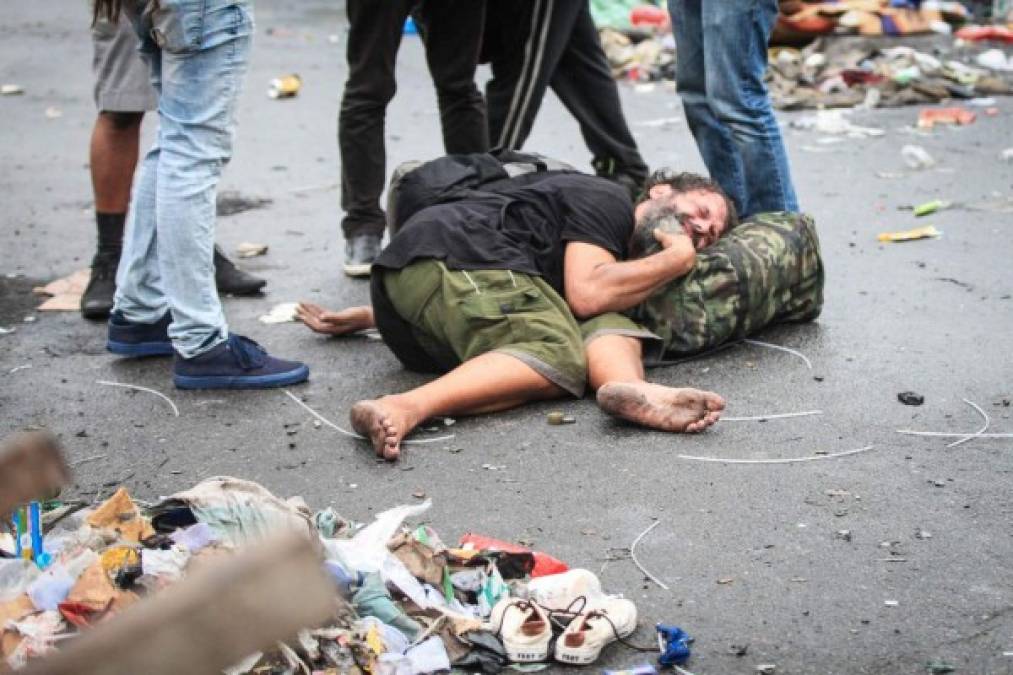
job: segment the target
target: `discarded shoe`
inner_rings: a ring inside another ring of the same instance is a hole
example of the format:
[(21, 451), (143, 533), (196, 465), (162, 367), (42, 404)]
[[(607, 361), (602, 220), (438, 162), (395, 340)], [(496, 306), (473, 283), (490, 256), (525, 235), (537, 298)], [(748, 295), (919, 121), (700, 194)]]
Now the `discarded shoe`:
[(156, 356), (165, 356), (174, 354), (173, 348), (167, 332), (168, 327), (172, 320), (170, 312), (166, 312), (159, 321), (149, 324), (129, 321), (119, 312), (113, 312), (109, 318), (108, 329), (107, 350), (117, 355), (133, 357)]
[(552, 630), (547, 614), (538, 604), (517, 598), (504, 598), (494, 607), (490, 616), (490, 622), (501, 639), (510, 661), (520, 663), (540, 662), (548, 659), (549, 651), (549, 643), (552, 637)]
[(108, 318), (114, 306), (114, 296), (116, 288), (115, 278), (119, 260), (118, 252), (109, 253), (100, 251), (94, 257), (91, 268), (91, 276), (81, 299), (80, 309), (83, 317), (87, 319), (98, 320)]
[(635, 605), (629, 600), (613, 598), (607, 601), (599, 608), (582, 613), (574, 619), (556, 641), (555, 650), (555, 659), (563, 663), (578, 665), (584, 665), (592, 663), (598, 659), (603, 648), (611, 642), (625, 638), (636, 630), (637, 612)]
[(238, 266), (225, 256), (220, 247), (216, 245), (214, 251), (215, 280), (218, 291), (223, 294), (240, 295), (249, 295), (257, 293), (266, 285), (267, 281), (241, 270)]
[(380, 254), (381, 246), (381, 237), (374, 235), (359, 235), (346, 240), (346, 250), (344, 266), (344, 271), (347, 276), (354, 277), (363, 277), (369, 275), (373, 263)]
[(301, 362), (284, 360), (270, 356), (259, 344), (248, 338), (232, 333), (227, 340), (201, 355), (186, 360), (177, 354), (173, 368), (175, 387), (182, 389), (256, 389), (286, 386), (306, 381), (309, 376), (309, 368)]

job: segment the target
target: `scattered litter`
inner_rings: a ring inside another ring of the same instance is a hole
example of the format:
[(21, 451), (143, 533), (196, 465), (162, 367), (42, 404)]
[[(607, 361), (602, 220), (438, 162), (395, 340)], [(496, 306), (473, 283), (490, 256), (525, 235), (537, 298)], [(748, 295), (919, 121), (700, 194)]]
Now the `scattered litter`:
[(660, 128), (683, 123), (683, 117), (666, 117), (656, 119), (638, 122), (636, 123), (637, 125), (651, 128)]
[(895, 600), (885, 600), (883, 605), (890, 607), (894, 607), (899, 606), (899, 602)]
[(976, 119), (976, 114), (963, 108), (957, 107), (947, 107), (945, 108), (930, 108), (921, 110), (918, 117), (917, 126), (922, 129), (932, 129), (935, 125), (940, 124), (964, 126), (973, 123)]
[(730, 584), (734, 582), (734, 578), (730, 577), (717, 578), (716, 583), (720, 585), (726, 585)]
[(772, 419), (778, 419), (817, 415), (823, 415), (823, 410), (808, 411), (789, 413), (785, 413), (766, 415), (760, 415), (741, 417), (722, 417), (720, 421), (724, 422), (764, 421)]
[(237, 253), (239, 258), (250, 258), (265, 255), (269, 249), (267, 244), (243, 242), (237, 246)]
[(649, 526), (649, 527), (636, 537), (630, 547), (630, 557), (639, 570), (649, 579), (664, 590), (668, 591), (669, 587), (648, 571), (644, 567), (639, 561), (636, 555), (636, 548), (642, 539), (658, 525), (660, 524), (661, 520), (657, 520)]
[(793, 355), (801, 359), (806, 365), (808, 369), (812, 370), (813, 368), (811, 361), (806, 356), (800, 352), (790, 348), (782, 346), (750, 339), (745, 339), (741, 342), (752, 345), (782, 351)]
[(0, 95), (5, 96), (9, 96), (20, 95), (24, 93), (24, 89), (19, 85), (10, 83), (0, 85)]
[(917, 217), (922, 217), (949, 208), (953, 205), (952, 202), (941, 200), (933, 200), (914, 206), (913, 209), (913, 214)]
[(46, 118), (51, 120), (61, 118), (63, 114), (62, 110), (57, 107), (52, 106), (45, 109), (44, 114)]
[(843, 530), (838, 530), (835, 534), (835, 538), (848, 542), (852, 542), (852, 531), (845, 529), (841, 529)]
[(8, 372), (8, 374), (14, 374), (20, 371), (30, 369), (33, 367), (32, 364), (24, 364), (11, 368)]
[(105, 454), (99, 454), (101, 455), (96, 455), (77, 460), (68, 464), (68, 468), (75, 468), (84, 464), (106, 458), (108, 456)]
[(990, 424), (990, 418), (981, 407), (965, 398), (962, 400), (977, 411), (982, 416), (984, 423), (981, 429), (974, 433), (947, 445), (948, 448), (955, 447), (975, 438), (986, 432)]
[(1009, 148), (1005, 148), (1000, 154), (1000, 158), (1004, 161), (1009, 162), (1013, 162), (1013, 147)]
[[(737, 459), (714, 457), (682, 455), (677, 455), (678, 458), (687, 460), (718, 463), (735, 464), (782, 464), (804, 462), (831, 459), (858, 454), (871, 450), (876, 446), (870, 445), (861, 448), (837, 453), (820, 454), (809, 457), (778, 459)], [(1013, 433), (1009, 435), (1013, 438)]]
[(51, 296), (38, 307), (38, 311), (80, 311), (81, 298), (90, 280), (91, 270), (86, 268), (75, 272), (65, 277), (53, 281), (41, 287), (34, 288), (33, 292), (40, 295)]
[(298, 95), (302, 85), (302, 80), (298, 74), (289, 74), (271, 80), (268, 87), (267, 95), (273, 99), (279, 99), (292, 98)]
[[(284, 393), (323, 424), (349, 437), (362, 440), (366, 439), (358, 434), (344, 429), (335, 424), (320, 414), (286, 389)], [(446, 441), (455, 438), (454, 434), (424, 439), (404, 439), (401, 444), (422, 444)]]
[(880, 128), (859, 126), (854, 124), (847, 119), (847, 111), (837, 110), (819, 110), (814, 114), (795, 119), (790, 122), (790, 126), (797, 129), (808, 130), (834, 135), (842, 135), (852, 138), (858, 138), (879, 137), (885, 135), (885, 130)]
[(976, 63), (981, 66), (992, 70), (1001, 71), (1013, 71), (1013, 58), (1009, 58), (1001, 49), (990, 49), (979, 54), (975, 59)]
[(567, 424), (574, 424), (576, 421), (576, 417), (565, 415), (561, 412), (555, 411), (557, 412), (551, 412), (547, 414), (547, 424), (557, 426)]
[(658, 623), (656, 629), (661, 653), (658, 660), (659, 665), (663, 668), (673, 667), (680, 675), (687, 672), (677, 667), (689, 660), (691, 654), (689, 645), (694, 639), (678, 626), (667, 625)]
[(934, 167), (937, 163), (935, 159), (925, 149), (920, 146), (914, 145), (906, 145), (901, 148), (901, 155), (906, 165), (910, 168), (916, 170), (920, 170)]
[(906, 391), (897, 394), (898, 400), (905, 405), (914, 406), (921, 406), (924, 402), (924, 396), (918, 394), (910, 391)]
[(275, 305), (267, 314), (261, 315), (258, 319), (261, 323), (268, 324), (277, 324), (289, 322), (297, 322), (296, 313), (299, 302), (287, 302)]
[(0, 335), (8, 335), (13, 333), (16, 332), (16, 327), (7, 328), (0, 326)]
[(885, 232), (877, 234), (877, 241), (882, 242), (903, 242), (929, 238), (940, 238), (943, 234), (933, 226), (925, 226), (904, 231), (892, 232)]
[(755, 667), (755, 670), (763, 675), (773, 675), (776, 671), (777, 666), (774, 664), (760, 664)]
[(231, 190), (226, 190), (218, 193), (216, 199), (216, 216), (225, 217), (234, 215), (248, 211), (262, 208), (272, 203), (272, 199), (259, 197), (249, 197), (244, 195), (237, 191)]
[(164, 400), (171, 408), (176, 417), (180, 416), (178, 408), (174, 402), (166, 395), (156, 390), (142, 386), (101, 380), (95, 382), (100, 385), (125, 388), (133, 390), (146, 392), (157, 396)]

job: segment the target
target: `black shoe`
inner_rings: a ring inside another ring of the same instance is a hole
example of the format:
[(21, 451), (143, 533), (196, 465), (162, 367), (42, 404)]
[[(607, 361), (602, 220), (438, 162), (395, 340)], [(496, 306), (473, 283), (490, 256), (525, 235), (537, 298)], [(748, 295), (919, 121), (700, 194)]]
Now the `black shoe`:
[(346, 255), (343, 269), (346, 275), (352, 277), (360, 277), (369, 276), (371, 267), (381, 252), (381, 237), (376, 235), (359, 235), (346, 240)]
[(100, 252), (95, 255), (91, 268), (91, 276), (88, 284), (82, 296), (80, 306), (83, 317), (87, 319), (98, 320), (106, 319), (112, 310), (114, 303), (114, 296), (116, 289), (115, 278), (120, 256), (118, 252)]
[(629, 193), (634, 203), (638, 200), (642, 192), (646, 177), (642, 176), (638, 176), (623, 170), (614, 159), (606, 158), (597, 158), (592, 161), (592, 165), (595, 170), (597, 176), (608, 179), (624, 187)]
[(245, 272), (237, 267), (233, 262), (226, 257), (216, 244), (214, 251), (215, 280), (218, 291), (222, 294), (241, 295), (249, 295), (257, 293), (266, 285), (267, 281)]

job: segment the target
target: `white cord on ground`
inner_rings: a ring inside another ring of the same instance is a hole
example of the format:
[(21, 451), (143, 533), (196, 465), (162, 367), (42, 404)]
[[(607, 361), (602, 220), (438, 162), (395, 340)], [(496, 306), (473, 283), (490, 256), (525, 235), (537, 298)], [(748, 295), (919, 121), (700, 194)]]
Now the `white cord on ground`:
[(965, 398), (962, 400), (977, 411), (982, 417), (984, 421), (984, 425), (981, 429), (974, 433), (947, 445), (948, 448), (955, 447), (975, 438), (979, 436), (989, 428), (990, 423), (990, 419), (983, 409), (973, 402)]
[(874, 444), (865, 447), (833, 454), (819, 455), (808, 457), (780, 459), (734, 459), (714, 457), (709, 457), (682, 455), (677, 455), (678, 458), (682, 459), (706, 462), (733, 464), (782, 464), (824, 460), (847, 456), (865, 452), (874, 448)]
[(634, 540), (630, 548), (630, 556), (634, 563), (643, 574), (649, 579), (664, 590), (669, 590), (668, 586), (644, 568), (636, 556), (636, 548), (640, 541), (660, 523), (660, 520), (653, 523)]
[(176, 417), (180, 416), (178, 408), (172, 400), (164, 394), (156, 390), (142, 386), (101, 380), (97, 380), (97, 384), (107, 386), (119, 387), (129, 389), (150, 393), (159, 397), (168, 403)]
[(727, 422), (762, 421), (764, 420), (788, 418), (817, 415), (823, 414), (823, 410), (813, 410), (810, 411), (765, 415), (760, 415), (741, 417), (723, 417), (718, 421)]
[[(354, 432), (346, 430), (330, 421), (312, 408), (285, 388), (284, 393), (290, 398), (321, 422), (342, 434), (355, 439), (368, 440), (364, 437)], [(422, 444), (446, 441), (456, 437), (452, 434), (433, 438), (410, 440), (402, 440), (402, 443), (411, 444)]]
[(812, 363), (805, 355), (800, 352), (790, 348), (782, 346), (750, 339), (744, 339), (742, 342), (756, 346), (760, 346), (785, 352), (794, 355), (803, 360), (809, 369), (813, 369)]
[[(970, 435), (966, 433), (960, 433), (925, 431), (903, 429), (894, 431), (896, 433), (906, 435), (934, 437), (951, 438), (964, 438)], [(969, 434), (974, 438), (1013, 438), (1013, 433), (979, 433), (977, 434)]]

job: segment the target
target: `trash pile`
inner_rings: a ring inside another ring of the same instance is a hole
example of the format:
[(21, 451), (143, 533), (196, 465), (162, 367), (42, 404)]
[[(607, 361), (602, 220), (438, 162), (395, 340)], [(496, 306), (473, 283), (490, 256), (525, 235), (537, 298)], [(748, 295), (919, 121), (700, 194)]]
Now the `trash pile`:
[[(407, 527), (403, 523), (429, 509), (429, 502), (390, 509), (365, 526), (346, 520), (329, 507), (313, 514), (300, 497), (282, 500), (254, 482), (218, 476), (142, 509), (122, 487), (100, 505), (70, 513), (71, 506), (53, 503), (43, 507), (42, 530), (29, 540), (0, 533), (0, 649), (6, 664), (16, 669), (42, 662), (86, 633), (97, 634), (106, 623), (132, 606), (155, 601), (181, 587), (195, 568), (236, 555), (238, 549), (282, 531), (311, 539), (334, 590), (335, 610), (326, 624), (307, 628), (272, 651), (255, 653), (225, 671), (230, 675), (250, 673), (369, 673), (389, 675), (413, 675), (453, 669), (495, 673), (511, 664), (534, 664), (552, 660), (570, 664), (593, 664), (605, 646), (635, 632), (638, 610), (631, 601), (606, 594), (593, 573), (568, 566), (546, 554), (474, 534), (465, 534), (457, 546), (448, 547), (429, 526)], [(682, 664), (688, 656), (688, 636), (680, 632), (663, 657)]]

